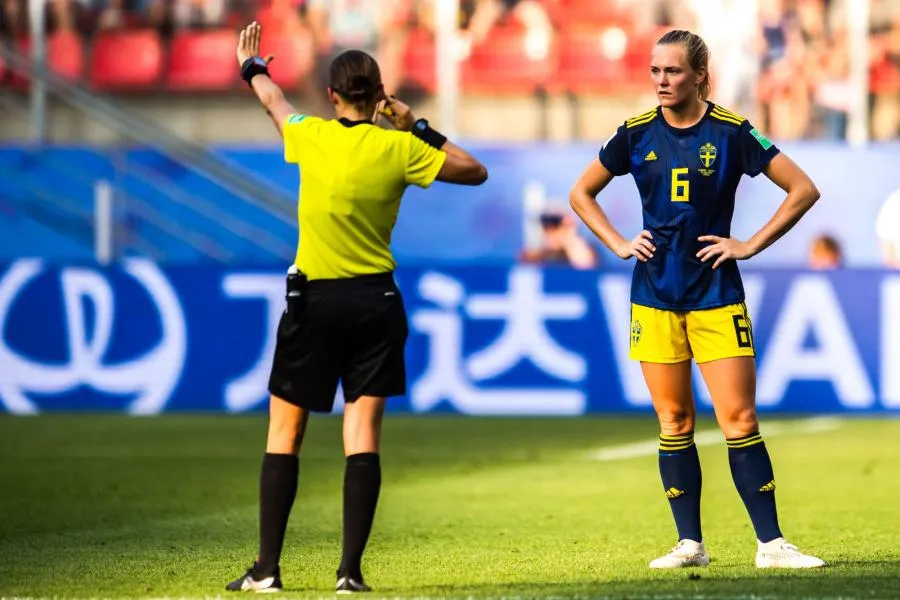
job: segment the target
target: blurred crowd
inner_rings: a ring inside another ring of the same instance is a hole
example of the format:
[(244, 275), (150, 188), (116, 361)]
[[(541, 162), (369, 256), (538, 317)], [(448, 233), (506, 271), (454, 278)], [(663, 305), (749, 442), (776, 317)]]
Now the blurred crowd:
[[(528, 33), (522, 53), (540, 55), (552, 46), (571, 44), (573, 32), (594, 28), (605, 56), (622, 57), (625, 48), (640, 39), (634, 70), (643, 76), (649, 47), (642, 47), (663, 27), (689, 28), (704, 37), (712, 49), (713, 99), (752, 119), (775, 139), (844, 139), (852, 95), (850, 75), (851, 55), (859, 51), (849, 46), (848, 13), (854, 0), (461, 0), (457, 22), (461, 60), (491, 40), (498, 27), (518, 27)], [(349, 46), (375, 52), (382, 65), (386, 88), (399, 91), (409, 80), (410, 58), (415, 61), (416, 48), (409, 50), (411, 36), (434, 36), (436, 0), (47, 0), (45, 27), (49, 33), (72, 32), (87, 39), (101, 31), (153, 28), (165, 39), (182, 30), (233, 29), (253, 19), (261, 21), (266, 31), (311, 36), (320, 63)], [(875, 140), (900, 136), (900, 0), (871, 0), (868, 59), (870, 86), (870, 132)], [(27, 0), (0, 0), (0, 34), (11, 40), (29, 34)]]

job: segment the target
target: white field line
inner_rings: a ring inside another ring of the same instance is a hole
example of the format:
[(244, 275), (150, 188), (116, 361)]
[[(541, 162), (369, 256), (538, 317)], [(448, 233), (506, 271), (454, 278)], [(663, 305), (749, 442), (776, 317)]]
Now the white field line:
[[(764, 439), (771, 437), (782, 435), (812, 434), (835, 430), (841, 426), (841, 420), (834, 417), (814, 417), (807, 419), (766, 423), (760, 429)], [(647, 456), (652, 456), (658, 453), (659, 441), (655, 439), (644, 442), (638, 442), (605, 447), (589, 452), (589, 458), (598, 461), (614, 461)], [(718, 430), (710, 430), (695, 434), (694, 441), (697, 446), (707, 446), (717, 444), (724, 444), (724, 435)]]

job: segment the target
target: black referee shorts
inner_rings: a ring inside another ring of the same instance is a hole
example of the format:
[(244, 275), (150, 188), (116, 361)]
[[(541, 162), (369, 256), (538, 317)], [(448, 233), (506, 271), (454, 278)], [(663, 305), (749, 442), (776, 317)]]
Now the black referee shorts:
[(339, 380), (342, 384), (345, 402), (350, 403), (364, 395), (382, 397), (402, 395), (406, 393), (405, 345), (408, 334), (407, 316), (401, 295), (390, 272), (344, 279), (313, 280), (309, 282), (302, 309), (296, 314), (284, 313), (279, 324), (275, 354), (269, 382), (270, 393), (300, 407), (316, 412), (331, 412)]

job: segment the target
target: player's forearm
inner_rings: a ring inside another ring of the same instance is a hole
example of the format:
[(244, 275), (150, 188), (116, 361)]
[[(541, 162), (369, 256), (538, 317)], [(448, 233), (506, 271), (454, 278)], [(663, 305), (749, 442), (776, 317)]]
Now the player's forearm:
[(749, 239), (748, 243), (753, 250), (754, 255), (758, 254), (774, 243), (790, 230), (815, 203), (820, 195), (816, 187), (810, 183), (790, 192), (775, 214), (760, 230)]
[(284, 94), (278, 85), (273, 82), (269, 76), (263, 74), (259, 74), (254, 76), (251, 82), (251, 87), (264, 108), (271, 112), (271, 107), (281, 100), (284, 100)]
[(440, 149), (448, 154), (467, 161), (478, 162), (477, 159), (464, 149), (456, 145), (448, 139)]
[(575, 212), (602, 243), (613, 252), (628, 242), (614, 227), (596, 200), (584, 191), (579, 189), (573, 189), (570, 195), (570, 204)]

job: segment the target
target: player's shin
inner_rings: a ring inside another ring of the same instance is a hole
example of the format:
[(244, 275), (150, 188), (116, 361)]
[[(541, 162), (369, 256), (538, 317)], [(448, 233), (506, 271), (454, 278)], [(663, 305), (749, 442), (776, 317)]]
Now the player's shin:
[(766, 446), (758, 432), (746, 436), (727, 440), (729, 459), (733, 480), (752, 521), (758, 540), (764, 543), (782, 537), (778, 522), (775, 498), (775, 483), (772, 465)]
[(702, 479), (700, 461), (694, 441), (694, 433), (690, 433), (674, 436), (660, 435), (659, 458), (659, 469), (666, 496), (669, 501), (678, 532), (679, 540), (686, 539), (701, 542), (702, 538), (700, 519), (700, 503)]

